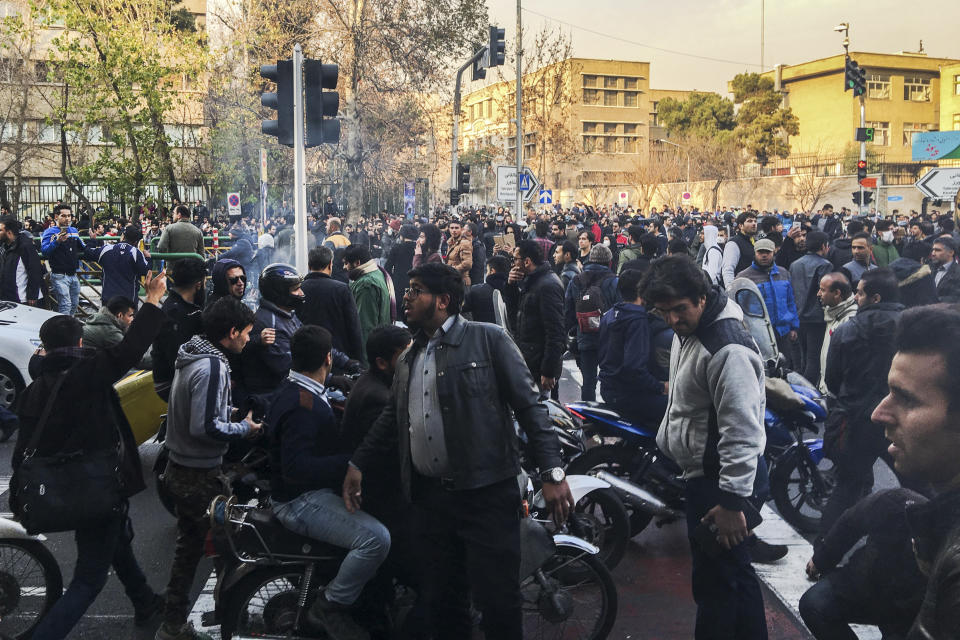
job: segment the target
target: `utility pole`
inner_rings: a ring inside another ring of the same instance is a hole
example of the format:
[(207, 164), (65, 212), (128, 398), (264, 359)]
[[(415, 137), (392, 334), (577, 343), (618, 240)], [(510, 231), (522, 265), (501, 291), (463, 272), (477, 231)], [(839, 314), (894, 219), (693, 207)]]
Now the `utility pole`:
[(762, 74), (765, 69), (764, 63), (765, 51), (765, 0), (761, 0), (761, 11), (760, 18), (761, 16), (760, 35), (760, 70)]
[(455, 80), (455, 87), (453, 111), (453, 120), (451, 146), (451, 172), (450, 193), (457, 189), (457, 183), (458, 173), (457, 169), (458, 163), (458, 125), (461, 106), (461, 94), (462, 74), (480, 60), (488, 53), (488, 47), (484, 47), (472, 56), (465, 64), (461, 66), (457, 72)]
[(517, 187), (516, 196), (516, 211), (514, 217), (518, 222), (522, 213), (523, 193), (520, 189), (520, 183), (523, 172), (523, 140), (522, 117), (522, 13), (521, 0), (517, 0), (516, 67), (516, 183)]
[(305, 179), (305, 136), (304, 127), (303, 58), (301, 46), (298, 42), (294, 47), (293, 58), (293, 96), (294, 118), (294, 143), (295, 189), (294, 197), (295, 211), (295, 265), (299, 273), (304, 274), (308, 271), (307, 256), (307, 237)]

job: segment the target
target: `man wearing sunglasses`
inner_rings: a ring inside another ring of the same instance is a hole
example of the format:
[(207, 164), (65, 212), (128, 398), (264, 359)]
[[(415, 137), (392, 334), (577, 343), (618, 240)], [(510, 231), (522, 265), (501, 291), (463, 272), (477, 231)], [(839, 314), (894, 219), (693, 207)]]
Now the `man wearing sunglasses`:
[(220, 299), (228, 295), (242, 301), (246, 291), (247, 277), (245, 269), (238, 261), (228, 258), (219, 260), (214, 264), (211, 279), (213, 283), (213, 291), (208, 301), (208, 307)]

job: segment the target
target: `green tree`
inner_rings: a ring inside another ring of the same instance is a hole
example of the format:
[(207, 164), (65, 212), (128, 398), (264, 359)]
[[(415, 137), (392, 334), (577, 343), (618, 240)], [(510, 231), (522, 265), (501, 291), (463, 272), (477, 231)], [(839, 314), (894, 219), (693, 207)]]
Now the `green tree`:
[(743, 73), (735, 76), (731, 83), (735, 103), (740, 106), (736, 119), (736, 136), (739, 143), (760, 165), (766, 165), (772, 157), (786, 157), (791, 152), (787, 136), (799, 134), (799, 121), (790, 108), (782, 106), (782, 96), (774, 87), (773, 81), (756, 73)]
[(671, 134), (682, 136), (693, 135), (702, 138), (714, 139), (715, 138), (726, 139), (731, 135), (737, 124), (733, 102), (714, 93), (700, 92), (692, 92), (687, 99), (681, 101), (674, 98), (666, 98), (660, 101), (658, 108), (659, 119)]

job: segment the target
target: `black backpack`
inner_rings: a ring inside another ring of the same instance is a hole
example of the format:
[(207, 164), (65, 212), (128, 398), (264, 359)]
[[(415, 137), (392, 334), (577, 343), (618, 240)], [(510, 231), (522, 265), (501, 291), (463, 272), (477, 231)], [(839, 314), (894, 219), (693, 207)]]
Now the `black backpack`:
[(598, 333), (600, 328), (600, 320), (604, 312), (612, 306), (605, 298), (602, 291), (602, 284), (607, 280), (615, 277), (613, 273), (606, 271), (597, 275), (591, 274), (581, 274), (576, 277), (580, 286), (580, 292), (575, 304), (576, 319), (580, 333)]

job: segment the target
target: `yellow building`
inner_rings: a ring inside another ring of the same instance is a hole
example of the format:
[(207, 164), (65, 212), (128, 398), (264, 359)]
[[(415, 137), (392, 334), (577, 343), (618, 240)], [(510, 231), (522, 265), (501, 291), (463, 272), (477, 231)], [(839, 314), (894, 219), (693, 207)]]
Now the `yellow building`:
[[(607, 203), (615, 201), (617, 192), (626, 189), (625, 175), (647, 162), (652, 142), (665, 136), (657, 121), (657, 104), (665, 97), (685, 98), (689, 92), (656, 90), (649, 87), (650, 62), (569, 58), (525, 75), (523, 81), (524, 163), (531, 167), (546, 187), (553, 190), (554, 201), (568, 206), (574, 202)], [(515, 82), (511, 80), (492, 84), (466, 94), (462, 101), (459, 147), (463, 156), (481, 166), (481, 181), (474, 170), (474, 202), (490, 201), (492, 167), (498, 164), (515, 164), (515, 130), (511, 121), (515, 114)]]
[[(851, 52), (850, 56), (865, 70), (867, 89), (865, 96), (865, 125), (875, 129), (874, 140), (867, 148), (889, 164), (910, 162), (913, 133), (947, 128), (944, 118), (953, 118), (952, 113), (960, 114), (960, 98), (955, 78), (960, 75), (960, 60), (929, 57), (921, 53), (886, 54)], [(795, 65), (780, 65), (765, 73), (784, 94), (784, 102), (799, 119), (800, 134), (790, 137), (791, 152), (794, 156), (817, 153), (837, 157), (855, 146), (855, 129), (860, 123), (859, 101), (851, 91), (844, 91), (845, 58), (842, 54)], [(946, 89), (942, 84), (948, 81), (953, 83), (952, 95), (956, 101), (949, 115), (941, 116), (941, 103)], [(941, 69), (953, 68), (955, 76), (941, 78)]]
[(960, 131), (960, 63), (945, 66), (941, 69), (940, 90), (940, 131)]

